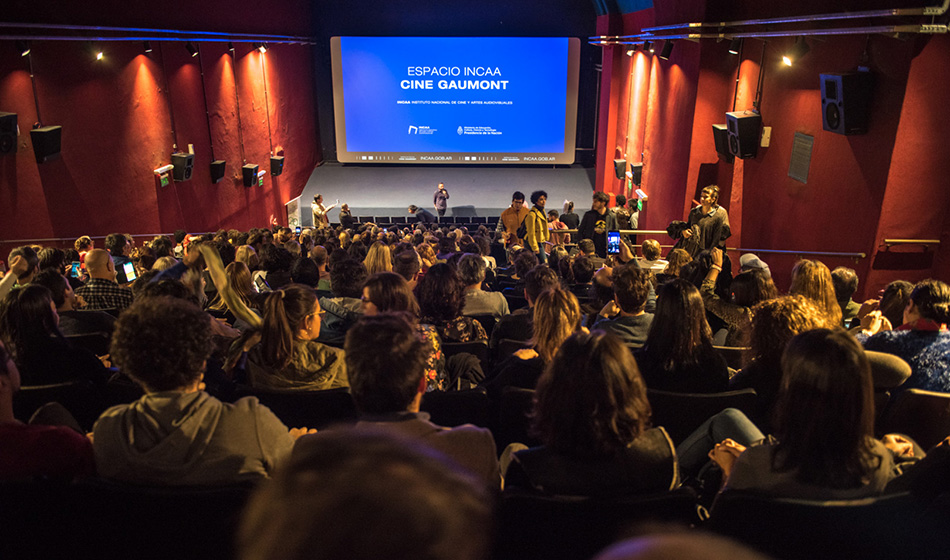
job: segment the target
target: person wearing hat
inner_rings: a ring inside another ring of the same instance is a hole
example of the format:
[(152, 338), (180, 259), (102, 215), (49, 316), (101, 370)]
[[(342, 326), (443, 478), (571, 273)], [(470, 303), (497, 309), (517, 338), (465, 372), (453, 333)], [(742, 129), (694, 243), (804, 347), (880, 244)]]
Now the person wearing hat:
[(752, 270), (762, 270), (766, 276), (771, 277), (769, 265), (761, 260), (755, 254), (747, 253), (740, 256), (740, 273)]

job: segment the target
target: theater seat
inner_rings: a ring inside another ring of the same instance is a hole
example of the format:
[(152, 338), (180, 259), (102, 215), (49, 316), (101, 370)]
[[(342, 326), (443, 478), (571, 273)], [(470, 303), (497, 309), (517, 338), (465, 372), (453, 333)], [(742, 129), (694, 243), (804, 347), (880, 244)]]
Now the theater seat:
[(541, 445), (540, 441), (528, 433), (531, 422), (529, 415), (532, 411), (535, 391), (531, 389), (512, 387), (506, 387), (499, 400), (498, 409), (498, 415), (494, 432), (498, 448), (502, 449), (511, 443), (521, 443), (529, 447)]
[(498, 525), (498, 537), (494, 559), (499, 560), (530, 560), (535, 559), (586, 560), (611, 543), (638, 533), (637, 525), (650, 522), (673, 523), (685, 526), (696, 521), (696, 494), (688, 487), (669, 492), (605, 500), (592, 498), (546, 495), (528, 490), (509, 488), (503, 492)]
[(888, 407), (881, 422), (882, 433), (902, 433), (910, 436), (925, 450), (935, 445), (950, 435), (950, 394), (914, 389), (908, 389), (898, 394)]
[(709, 525), (714, 531), (744, 542), (776, 558), (783, 559), (826, 559), (859, 558), (863, 560), (902, 558), (946, 558), (950, 535), (946, 513), (925, 505), (910, 495), (904, 494), (845, 501), (817, 501), (768, 497), (750, 492), (728, 490), (717, 497), (712, 509)]
[(648, 397), (653, 413), (653, 425), (664, 427), (675, 444), (679, 444), (710, 417), (728, 408), (735, 408), (749, 415), (754, 414), (757, 397), (755, 389), (746, 389), (712, 394), (690, 393), (679, 393), (648, 389)]
[(265, 406), (269, 408), (288, 428), (304, 427), (322, 429), (335, 424), (346, 424), (355, 423), (357, 419), (357, 411), (347, 388), (331, 389), (319, 391), (277, 390), (254, 388), (244, 386), (235, 390), (235, 398), (254, 396)]
[(481, 427), (489, 427), (489, 401), (484, 388), (476, 388), (471, 390), (443, 392), (435, 391), (424, 393), (421, 404), (420, 411), (429, 413), (431, 422), (442, 426), (453, 427), (468, 423)]

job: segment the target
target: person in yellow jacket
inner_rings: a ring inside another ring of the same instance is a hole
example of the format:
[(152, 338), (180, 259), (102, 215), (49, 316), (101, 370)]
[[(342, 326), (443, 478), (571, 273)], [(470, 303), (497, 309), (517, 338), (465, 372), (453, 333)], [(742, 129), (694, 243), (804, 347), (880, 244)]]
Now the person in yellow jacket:
[(525, 238), (526, 247), (537, 254), (540, 263), (546, 263), (546, 254), (544, 248), (544, 242), (548, 241), (550, 237), (550, 233), (548, 227), (548, 222), (544, 211), (544, 207), (546, 203), (547, 194), (544, 190), (533, 191), (530, 197), (533, 206), (525, 218), (526, 235)]

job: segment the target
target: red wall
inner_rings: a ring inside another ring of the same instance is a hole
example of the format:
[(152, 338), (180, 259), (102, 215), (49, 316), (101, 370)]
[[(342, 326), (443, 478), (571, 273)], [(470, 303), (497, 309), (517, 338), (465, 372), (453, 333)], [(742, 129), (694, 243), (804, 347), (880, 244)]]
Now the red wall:
[[(0, 240), (66, 238), (122, 232), (136, 234), (167, 233), (179, 228), (194, 232), (233, 227), (243, 229), (267, 224), (272, 215), (285, 222), (283, 203), (300, 194), (318, 160), (311, 46), (272, 44), (264, 56), (247, 43), (236, 42), (234, 70), (225, 43), (200, 43), (204, 74), (203, 86), (197, 58), (190, 57), (181, 42), (153, 42), (153, 52), (145, 55), (139, 42), (102, 42), (105, 58), (95, 62), (84, 42), (34, 41), (32, 55), (43, 124), (63, 126), (61, 158), (42, 164), (35, 163), (29, 131), (36, 117), (27, 61), (15, 52), (12, 41), (0, 42), (0, 111), (17, 112), (20, 131), (17, 154), (0, 157)], [(195, 145), (194, 175), (192, 180), (160, 187), (151, 170), (169, 163), (175, 142), (181, 152)], [(267, 171), (263, 187), (244, 188), (241, 179), (242, 162), (234, 78), (239, 96), (241, 129), (247, 161)], [(290, 19), (275, 15), (278, 22), (293, 19), (295, 27), (278, 28), (265, 16), (260, 24), (240, 23), (239, 31), (306, 33), (309, 19), (302, 26), (297, 16), (309, 17), (309, 10)], [(286, 157), (283, 175), (274, 178), (269, 172), (268, 111), (275, 152), (283, 148)], [(227, 175), (216, 184), (210, 182), (211, 139), (215, 158), (227, 160)], [(215, 19), (210, 5), (194, 12), (193, 28), (213, 31), (216, 27), (199, 23)], [(97, 22), (116, 25), (143, 24), (148, 8), (133, 21)], [(211, 126), (210, 136), (203, 96), (207, 95)], [(82, 21), (80, 14), (61, 16), (72, 23)], [(30, 22), (43, 15), (26, 14), (20, 19)], [(165, 2), (162, 8), (177, 8), (178, 4)], [(152, 20), (148, 27), (160, 27), (162, 22)], [(12, 244), (6, 243), (2, 249), (4, 256)], [(264, 71), (268, 103), (265, 107)]]
[[(717, 158), (710, 125), (725, 122), (724, 112), (731, 111), (739, 57), (727, 53), (728, 42), (705, 40), (698, 43), (679, 41), (669, 62), (637, 54), (601, 88), (627, 99), (609, 99), (613, 112), (600, 121), (611, 123), (614, 143), (602, 144), (601, 161), (612, 160), (617, 145), (627, 146), (628, 159), (636, 162), (638, 139), (625, 137), (642, 130), (645, 161), (643, 188), (651, 196), (641, 228), (664, 229), (670, 220), (683, 219), (700, 187), (716, 181), (721, 187), (721, 203), (729, 210), (734, 232), (728, 246), (764, 250), (864, 252), (868, 258), (821, 257), (829, 267), (849, 266), (857, 270), (862, 281), (858, 297), (871, 296), (891, 280), (901, 278), (915, 281), (934, 274), (946, 279), (950, 268), (950, 197), (947, 190), (950, 162), (946, 156), (949, 86), (941, 77), (950, 72), (950, 38), (937, 37), (900, 40), (882, 36), (843, 36), (809, 40), (811, 52), (791, 68), (781, 65), (781, 55), (793, 38), (746, 39), (739, 74), (736, 111), (753, 108), (764, 44), (765, 50), (761, 111), (764, 126), (772, 127), (771, 146), (759, 149), (758, 157), (729, 164)], [(867, 48), (867, 62), (876, 76), (870, 130), (866, 135), (842, 136), (822, 130), (819, 73), (853, 71)], [(634, 34), (644, 25), (643, 17), (655, 17), (657, 25), (714, 18), (673, 12), (699, 3), (686, 1), (663, 4), (669, 13), (661, 15), (648, 10), (624, 16), (623, 34)], [(815, 137), (807, 185), (787, 177), (795, 132)], [(896, 249), (882, 256), (878, 253), (882, 238), (936, 238), (942, 236), (942, 248), (921, 256), (921, 247)], [(762, 252), (780, 288), (788, 288), (790, 270), (798, 256)], [(638, 56), (649, 62), (650, 76), (646, 82), (628, 78)], [(770, 14), (737, 11), (733, 3), (727, 19), (766, 16)], [(608, 176), (598, 175), (598, 188), (610, 192), (614, 187)], [(618, 56), (618, 52), (604, 49), (605, 63)], [(663, 244), (673, 242), (667, 236), (657, 236)], [(832, 11), (826, 5), (812, 13)], [(645, 108), (636, 100), (649, 98)]]

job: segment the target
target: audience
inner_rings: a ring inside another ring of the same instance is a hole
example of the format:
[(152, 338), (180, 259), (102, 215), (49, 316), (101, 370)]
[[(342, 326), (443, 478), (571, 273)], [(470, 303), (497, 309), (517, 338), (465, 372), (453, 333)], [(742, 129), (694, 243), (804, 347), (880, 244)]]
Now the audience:
[(654, 239), (645, 239), (641, 246), (642, 256), (638, 263), (640, 268), (658, 273), (665, 270), (669, 263), (665, 260), (661, 258), (661, 248), (659, 242)]
[(489, 315), (499, 318), (509, 314), (509, 306), (504, 296), (498, 292), (489, 292), (482, 289), (482, 285), (485, 280), (487, 266), (481, 255), (467, 254), (460, 259), (457, 269), (458, 274), (464, 286), (464, 296), (465, 300), (462, 312), (466, 316)]
[(837, 267), (831, 271), (832, 282), (836, 300), (842, 312), (842, 323), (845, 328), (850, 327), (852, 320), (856, 318), (860, 309), (860, 305), (853, 301), (852, 296), (857, 291), (858, 285), (858, 277), (856, 273), (853, 269), (845, 267)]
[(730, 302), (719, 296), (715, 289), (723, 262), (721, 249), (714, 248), (710, 251), (713, 262), (701, 286), (701, 291), (706, 310), (722, 320), (727, 326), (728, 330), (724, 342), (724, 346), (739, 347), (748, 347), (752, 317), (752, 309), (757, 303), (777, 297), (777, 290), (771, 278), (760, 270), (752, 269), (741, 273), (732, 280), (730, 287), (732, 298)]
[(842, 325), (842, 312), (835, 295), (832, 277), (828, 267), (819, 261), (803, 259), (796, 264), (792, 271), (792, 279), (789, 295), (801, 295), (811, 300), (833, 325)]
[(116, 281), (116, 269), (111, 255), (107, 251), (100, 249), (91, 249), (85, 259), (86, 269), (89, 275), (89, 280), (80, 288), (76, 289), (76, 295), (82, 298), (88, 310), (113, 310), (120, 311), (132, 305), (133, 297), (131, 291), (126, 287), (118, 285)]
[(94, 310), (82, 310), (76, 309), (83, 303), (76, 295), (68, 281), (59, 271), (49, 269), (41, 272), (34, 277), (33, 284), (44, 286), (49, 290), (59, 318), (58, 326), (60, 331), (64, 336), (99, 333), (110, 337), (114, 327), (115, 318), (107, 313)]
[(634, 265), (625, 265), (614, 268), (610, 276), (615, 298), (601, 310), (600, 317), (592, 328), (608, 331), (619, 337), (624, 344), (633, 349), (642, 347), (646, 341), (654, 315), (645, 311), (650, 290), (649, 274)]
[(465, 302), (462, 281), (454, 269), (446, 263), (439, 263), (431, 267), (417, 285), (414, 291), (420, 307), (421, 322), (435, 326), (443, 342), (461, 342), (488, 341), (488, 337), (482, 325), (475, 319), (462, 315), (463, 306)]

